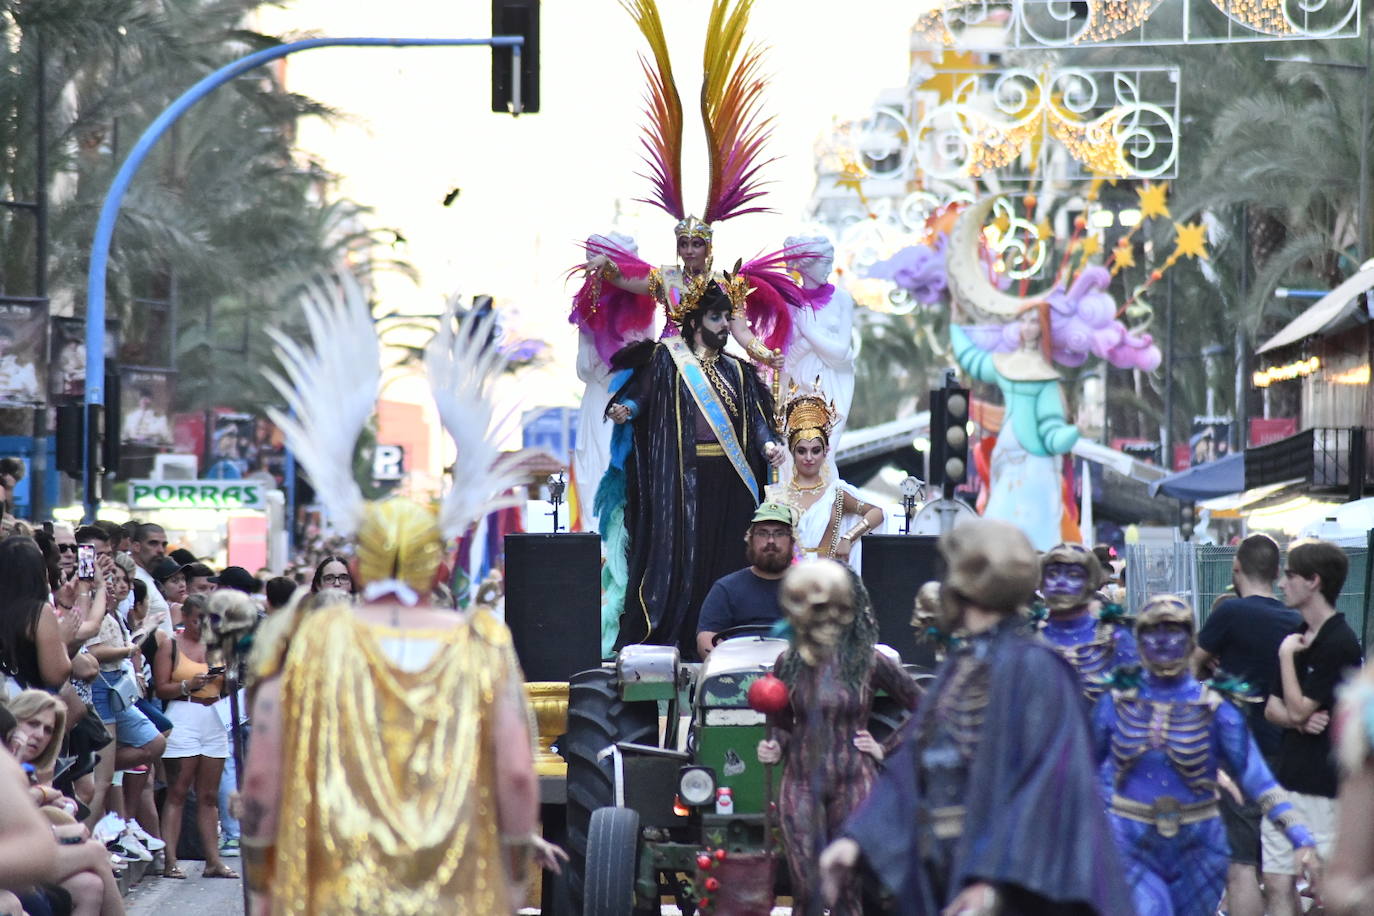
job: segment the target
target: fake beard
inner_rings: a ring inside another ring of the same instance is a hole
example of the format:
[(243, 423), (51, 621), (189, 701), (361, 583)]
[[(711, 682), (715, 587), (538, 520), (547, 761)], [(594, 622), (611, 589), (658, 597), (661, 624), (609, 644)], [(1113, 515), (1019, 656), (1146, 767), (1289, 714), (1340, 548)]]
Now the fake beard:
[(703, 327), (700, 331), (699, 339), (703, 345), (715, 351), (720, 351), (724, 349), (728, 340), (728, 331), (713, 332)]

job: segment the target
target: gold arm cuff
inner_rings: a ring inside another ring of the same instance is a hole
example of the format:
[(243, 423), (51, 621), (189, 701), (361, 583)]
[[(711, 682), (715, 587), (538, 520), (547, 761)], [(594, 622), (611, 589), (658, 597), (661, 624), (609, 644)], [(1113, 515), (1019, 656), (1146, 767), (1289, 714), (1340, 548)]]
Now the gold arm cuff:
[(647, 283), (649, 295), (656, 300), (661, 302), (665, 300), (664, 289), (664, 285), (661, 273), (658, 268), (652, 268), (647, 275)]
[(617, 264), (611, 260), (607, 260), (600, 268), (600, 277), (607, 280), (613, 280), (618, 279), (621, 275), (621, 271)]
[(841, 537), (847, 540), (853, 541), (859, 539), (871, 529), (866, 519), (863, 519)]
[(747, 348), (747, 353), (757, 361), (766, 363), (772, 360), (774, 355), (773, 351), (765, 345), (756, 337), (750, 343)]

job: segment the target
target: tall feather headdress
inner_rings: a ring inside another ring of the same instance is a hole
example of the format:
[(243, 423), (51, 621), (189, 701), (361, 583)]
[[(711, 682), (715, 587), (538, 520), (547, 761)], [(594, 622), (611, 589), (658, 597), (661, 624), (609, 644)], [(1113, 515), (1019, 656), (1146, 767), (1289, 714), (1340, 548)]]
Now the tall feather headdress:
[[(266, 377), (288, 405), (288, 411), (268, 407), (267, 414), (285, 435), (287, 445), (308, 475), (334, 528), (345, 537), (357, 534), (369, 509), (353, 474), (352, 462), (355, 445), (375, 406), (381, 383), (381, 352), (370, 305), (354, 277), (342, 272), (334, 285), (317, 284), (302, 302), (310, 342), (304, 347), (277, 329), (269, 329), (284, 374), (264, 369)], [(500, 454), (501, 421), (494, 419), (491, 385), (508, 361), (496, 342), (494, 314), (455, 324), (446, 320), (426, 351), (425, 365), (441, 421), (458, 446), (451, 488), (442, 501), (437, 527), (444, 537), (459, 537), (483, 514), (513, 503), (516, 497), (504, 494), (520, 480), (511, 459)]]
[[(701, 92), (701, 111), (706, 135), (710, 176), (703, 222), (707, 225), (747, 213), (767, 211), (765, 207), (747, 205), (764, 194), (758, 172), (769, 160), (761, 160), (763, 146), (771, 131), (771, 118), (761, 118), (761, 96), (767, 80), (760, 74), (763, 48), (756, 44), (744, 48), (744, 37), (753, 0), (713, 0), (704, 52), (704, 79)], [(650, 44), (654, 64), (640, 57), (648, 82), (645, 114), (648, 120), (643, 139), (655, 197), (647, 200), (681, 221), (687, 216), (682, 196), (682, 105), (673, 76), (661, 17), (655, 0), (620, 0)]]

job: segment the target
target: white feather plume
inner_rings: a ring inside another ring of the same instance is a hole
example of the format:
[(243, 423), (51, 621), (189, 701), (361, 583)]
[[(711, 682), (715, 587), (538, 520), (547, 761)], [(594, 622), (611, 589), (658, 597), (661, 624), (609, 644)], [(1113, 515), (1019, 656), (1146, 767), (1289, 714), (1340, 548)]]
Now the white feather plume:
[(453, 485), (442, 501), (439, 523), (445, 537), (461, 537), (474, 522), (487, 513), (517, 503), (520, 497), (506, 493), (522, 479), (511, 456), (503, 456), (499, 448), (503, 429), (514, 414), (508, 413), (497, 419), (491, 400), (491, 387), (506, 365), (507, 359), (493, 339), (494, 315), (465, 319), (457, 329), (446, 319), (426, 350), (425, 367), (441, 421), (458, 448), (453, 473)]
[(275, 328), (267, 330), (276, 345), (275, 354), (286, 376), (265, 368), (264, 375), (288, 404), (289, 412), (269, 407), (266, 413), (283, 432), (287, 445), (307, 474), (335, 529), (347, 537), (357, 531), (363, 517), (364, 497), (353, 476), (353, 456), (357, 441), (375, 406), (381, 382), (380, 345), (368, 301), (353, 275), (340, 271), (335, 285), (318, 284), (303, 299), (302, 306), (309, 330), (310, 344), (305, 348)]

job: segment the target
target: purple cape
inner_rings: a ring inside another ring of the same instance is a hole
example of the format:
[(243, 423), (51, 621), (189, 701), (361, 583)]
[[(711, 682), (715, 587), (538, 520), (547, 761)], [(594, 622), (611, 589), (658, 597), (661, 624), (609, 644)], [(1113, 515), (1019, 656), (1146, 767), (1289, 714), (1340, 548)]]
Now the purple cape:
[(934, 711), (934, 700), (951, 667), (947, 660), (907, 728), (902, 747), (886, 764), (871, 794), (846, 824), (843, 833), (859, 842), (866, 864), (897, 898), (895, 912), (909, 916), (936, 916), (964, 886), (982, 880), (1007, 890), (1004, 914), (1100, 914), (1104, 916), (1128, 916), (1134, 912), (1097, 784), (1090, 734), (1075, 673), (1055, 652), (1026, 638), (1010, 620), (995, 637), (991, 658), (992, 677), (983, 733), (970, 765), (965, 830), (953, 856), (948, 899), (937, 900), (919, 856), (916, 831), (919, 794), (914, 738)]

